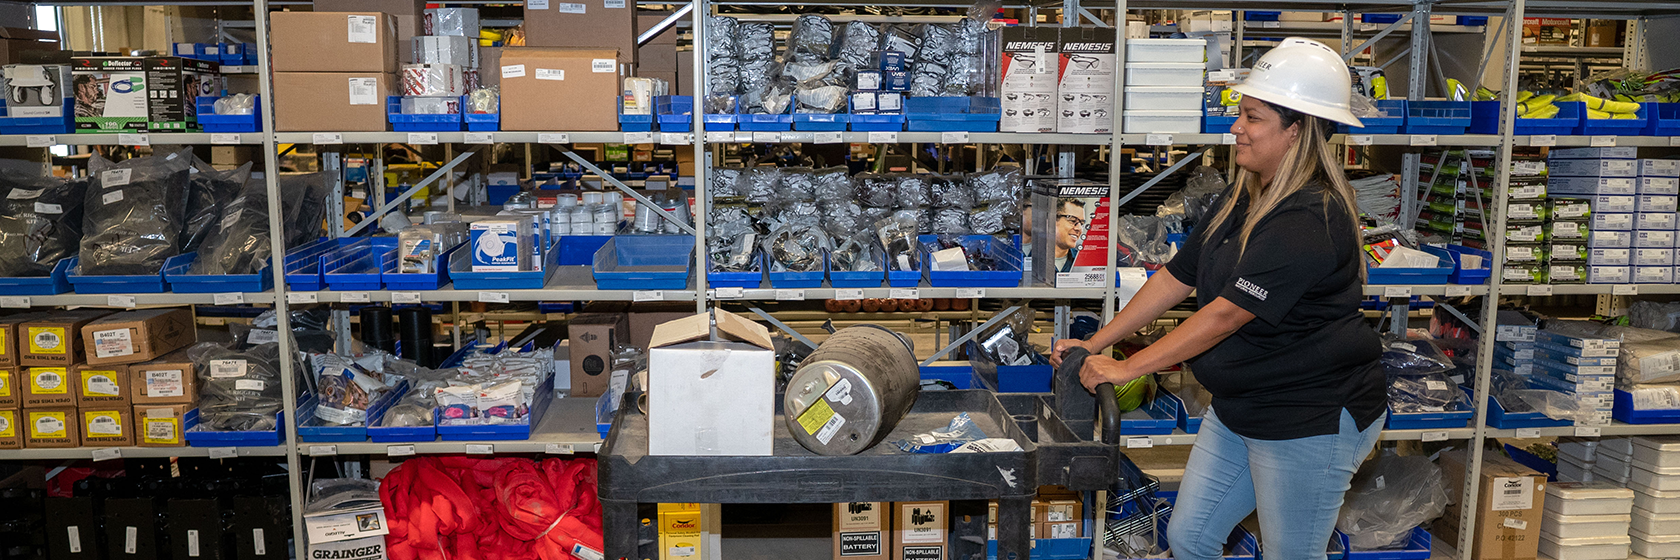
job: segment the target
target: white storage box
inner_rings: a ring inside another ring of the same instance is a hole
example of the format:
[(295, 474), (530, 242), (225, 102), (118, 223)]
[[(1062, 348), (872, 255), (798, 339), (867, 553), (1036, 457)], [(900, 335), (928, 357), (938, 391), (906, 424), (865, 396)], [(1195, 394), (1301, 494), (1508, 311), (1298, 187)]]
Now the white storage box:
[(1658, 514), (1635, 508), (1631, 512), (1632, 520), (1629, 529), (1634, 529), (1649, 535), (1680, 535), (1680, 514)]
[(1631, 475), (1629, 479), (1629, 484), (1635, 484), (1655, 490), (1666, 491), (1680, 490), (1680, 467), (1651, 467), (1635, 460), (1632, 464)]
[(1643, 436), (1632, 438), (1632, 458), (1636, 461), (1654, 467), (1680, 467), (1680, 436)]
[(1139, 111), (1125, 110), (1123, 116), (1123, 132), (1128, 133), (1183, 133), (1192, 134), (1200, 132), (1202, 111)]
[(1627, 515), (1633, 510), (1634, 491), (1613, 484), (1604, 482), (1585, 483), (1565, 482), (1557, 482), (1547, 486), (1545, 508), (1546, 515), (1581, 516), (1612, 515)]
[(1541, 556), (1555, 560), (1627, 560), (1631, 539), (1627, 534), (1611, 537), (1603, 537), (1564, 539), (1559, 539), (1542, 531), (1538, 545), (1538, 551)]
[(1542, 518), (1542, 534), (1562, 540), (1585, 538), (1625, 536), (1632, 518), (1629, 514), (1613, 515), (1555, 515), (1547, 512)]
[(1661, 491), (1635, 484), (1629, 484), (1629, 488), (1635, 492), (1634, 503), (1635, 508), (1656, 514), (1680, 514), (1680, 491)]
[(1557, 464), (1557, 479), (1561, 482), (1585, 483), (1595, 481), (1595, 476), (1591, 466), (1586, 466), (1576, 462), (1569, 457), (1560, 454)]
[(1200, 112), (1203, 108), (1203, 89), (1199, 87), (1181, 87), (1137, 86), (1124, 88), (1125, 95), (1124, 104), (1128, 110), (1164, 111), (1195, 111)]
[(1680, 195), (1680, 179), (1672, 177), (1641, 177), (1636, 180), (1635, 195)]
[(1631, 463), (1621, 458), (1609, 453), (1600, 453), (1598, 458), (1593, 467), (1596, 472), (1604, 473), (1615, 479), (1624, 480), (1631, 476)]
[(1632, 439), (1625, 437), (1617, 438), (1603, 438), (1600, 443), (1601, 450), (1606, 450), (1618, 453), (1624, 456), (1631, 457), (1633, 444)]
[(1635, 529), (1630, 529), (1631, 547), (1632, 552), (1646, 558), (1669, 558), (1680, 556), (1680, 535), (1651, 535)]
[(1566, 455), (1580, 459), (1579, 463), (1586, 464), (1596, 460), (1596, 453), (1600, 444), (1598, 440), (1581, 438), (1568, 437), (1559, 439), (1556, 443), (1560, 455)]
[(1203, 87), (1205, 67), (1202, 62), (1187, 63), (1137, 62), (1126, 64), (1126, 86), (1186, 86)]
[[(1205, 39), (1130, 39), (1126, 41), (1127, 62), (1160, 63), (1188, 63), (1205, 64), (1207, 44)], [(1127, 68), (1134, 67), (1128, 63)]]

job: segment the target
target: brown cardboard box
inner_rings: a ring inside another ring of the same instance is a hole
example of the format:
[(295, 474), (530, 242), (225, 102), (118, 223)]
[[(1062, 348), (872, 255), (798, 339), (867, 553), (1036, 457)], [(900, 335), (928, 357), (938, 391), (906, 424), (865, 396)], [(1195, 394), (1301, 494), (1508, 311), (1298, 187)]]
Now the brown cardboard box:
[(196, 331), (192, 312), (186, 308), (164, 308), (120, 312), (103, 317), (84, 326), (81, 333), (87, 353), (85, 363), (92, 365), (129, 364), (147, 361), (196, 342)]
[(0, 368), (0, 408), (20, 408), (24, 390), (16, 369), (12, 368)]
[(888, 547), (890, 539), (889, 533), (891, 522), (890, 503), (882, 502), (835, 503), (833, 543), (834, 560), (861, 559), (885, 559), (889, 557)]
[(272, 70), (279, 72), (361, 72), (390, 73), (398, 70), (397, 22), (395, 16), (365, 9), (349, 12), (273, 12), (270, 18), (271, 58)]
[(135, 442), (131, 411), (130, 407), (81, 409), (79, 416), (82, 445), (90, 447), (133, 446)]
[(893, 504), (893, 519), (892, 560), (943, 560), (947, 557), (946, 546), (948, 531), (948, 502), (897, 502)]
[(1081, 520), (1082, 506), (1079, 500), (1069, 499), (1050, 499), (1043, 502), (1042, 510), (1035, 503), (1035, 522), (1064, 522)]
[(619, 94), (619, 75), (613, 65), (618, 51), (522, 47), (504, 49), (499, 71), (502, 96), (502, 130), (544, 131), (551, 130), (592, 131), (617, 131), (617, 101)]
[(0, 317), (0, 367), (14, 367), (19, 365), (19, 325), (25, 322), (45, 318), (49, 314), (42, 312), (28, 312)]
[(111, 313), (107, 310), (91, 309), (81, 309), (55, 312), (46, 318), (24, 323), (18, 327), (20, 358), (20, 366), (54, 366), (67, 367), (84, 361), (84, 348), (81, 342), (81, 329), (89, 323)]
[[(693, 95), (693, 80), (686, 77), (692, 75), (694, 62), (692, 47), (684, 46), (677, 50), (677, 80), (673, 85), (672, 90), (678, 95)], [(691, 170), (688, 175), (693, 175)]]
[(426, 3), (422, 0), (315, 0), (314, 5), (314, 12), (338, 12), (375, 11), (396, 17), (396, 46), (399, 58), (404, 62), (412, 62), (411, 39), (415, 36), (422, 34), (421, 21)]
[(551, 2), (548, 10), (532, 10), (527, 3), (524, 19), (527, 46), (606, 50), (617, 51), (612, 57), (623, 65), (632, 66), (636, 65), (636, 3), (624, 0), (580, 0), (567, 3)]
[(160, 405), (177, 404), (190, 405), (196, 402), (197, 395), (195, 367), (184, 351), (178, 351), (150, 362), (129, 366), (131, 402), (137, 405)]
[(133, 407), (133, 419), (135, 426), (136, 445), (140, 447), (180, 447), (185, 446), (184, 430), (184, 417), (190, 411), (194, 410), (194, 405), (178, 404), (176, 405), (137, 405)]
[(22, 411), (26, 433), (25, 448), (71, 448), (80, 446), (80, 422), (77, 415), (78, 411), (73, 407), (62, 407), (43, 409), (27, 409)]
[[(646, 77), (662, 77), (648, 74), (651, 72), (677, 72), (677, 40), (679, 33), (675, 26), (668, 28), (645, 44), (639, 46), (636, 58), (636, 75)], [(665, 18), (664, 14), (637, 15), (637, 36), (652, 28)], [(671, 81), (674, 87), (675, 82)]]
[(500, 86), (500, 72), (503, 47), (479, 47), (480, 63), (480, 83), (482, 87)]
[(660, 324), (694, 315), (694, 305), (677, 302), (646, 303), (631, 304), (628, 316), (628, 343), (632, 346), (645, 350), (647, 349), (655, 327)]
[[(1472, 560), (1531, 560), (1538, 557), (1538, 545), (1546, 487), (1546, 475), (1538, 473), (1500, 454), (1484, 454), (1476, 506), (1480, 508), (1477, 514), (1472, 541), (1477, 544), (1471, 555)], [(1449, 496), (1461, 496), (1467, 459), (1464, 450), (1444, 453), (1438, 461)], [(1455, 499), (1434, 523), (1435, 535), (1444, 542), (1459, 542), (1460, 505)]]
[(23, 431), (20, 422), (21, 412), (16, 409), (0, 409), (0, 449), (22, 449)]
[[(275, 72), (274, 77), (276, 129), (280, 131), (347, 131), (378, 132), (387, 130), (386, 97), (398, 93), (396, 74), (373, 72)], [(371, 93), (366, 89), (370, 83), (373, 87)]]
[(74, 382), (69, 373), (70, 368), (54, 366), (21, 368), (20, 379), (23, 390), (22, 408), (47, 408), (69, 406), (75, 406), (76, 402)]
[(571, 397), (597, 397), (604, 393), (610, 380), (611, 350), (614, 342), (623, 342), (628, 332), (626, 314), (585, 314), (573, 318), (568, 325), (568, 338), (570, 350), (571, 376)]
[(1590, 20), (1590, 24), (1586, 29), (1584, 41), (1584, 47), (1617, 47), (1620, 43), (1620, 23), (1613, 20)]
[(75, 392), (78, 406), (84, 408), (97, 407), (101, 408), (112, 407), (128, 408), (132, 404), (131, 397), (129, 367), (124, 365), (95, 365), (79, 364), (70, 368), (70, 374), (75, 386)]
[(0, 26), (0, 65), (10, 64), (25, 63), (25, 53), (33, 51), (38, 52), (47, 52), (60, 50), (57, 32), (43, 31), (21, 27)]

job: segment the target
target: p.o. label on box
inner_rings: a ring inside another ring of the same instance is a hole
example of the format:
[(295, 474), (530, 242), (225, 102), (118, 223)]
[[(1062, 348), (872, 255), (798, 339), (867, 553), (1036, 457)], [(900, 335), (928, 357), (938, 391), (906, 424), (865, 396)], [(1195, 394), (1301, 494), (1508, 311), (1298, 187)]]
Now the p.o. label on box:
[(650, 301), (664, 301), (664, 291), (635, 291), (633, 294), (633, 301), (637, 302)]
[(1412, 297), (1412, 290), (1410, 286), (1385, 286), (1383, 296), (1385, 299), (1408, 298)]
[(31, 307), (31, 298), (26, 296), (5, 296), (0, 298), (0, 308), (26, 308)]
[(391, 301), (394, 303), (421, 303), (422, 300), (420, 292), (391, 292)]
[(526, 67), (522, 64), (518, 64), (516, 65), (506, 65), (501, 67), (501, 74), (503, 79), (524, 77), (526, 74)]
[(859, 300), (863, 299), (863, 289), (835, 289), (835, 299), (843, 301), (855, 300)]
[(119, 133), (118, 138), (118, 144), (128, 146), (150, 146), (149, 134), (135, 133)]
[(213, 295), (213, 303), (216, 305), (235, 305), (245, 303), (245, 298), (243, 293), (220, 293)]
[(534, 10), (548, 10), (550, 6), (549, 0), (526, 0), (525, 5), (527, 9)]
[(313, 292), (288, 292), (287, 297), (288, 304), (318, 303), (318, 294)]
[(30, 135), (26, 137), (26, 147), (37, 148), (54, 146), (56, 144), (56, 140), (54, 136), (50, 135)]
[(335, 145), (343, 143), (342, 133), (314, 133), (312, 136), (312, 143), (318, 145)]
[(478, 301), (486, 303), (509, 303), (510, 299), (509, 293), (505, 292), (478, 292)]
[(463, 143), (473, 145), (485, 145), (494, 143), (494, 136), (492, 133), (466, 132), (463, 137)]
[(569, 134), (563, 133), (538, 133), (538, 143), (543, 144), (569, 144)]
[(434, 132), (412, 132), (407, 134), (408, 144), (419, 145), (434, 145), (438, 144), (438, 135)]
[(919, 289), (915, 288), (891, 288), (888, 293), (892, 299), (919, 299)]

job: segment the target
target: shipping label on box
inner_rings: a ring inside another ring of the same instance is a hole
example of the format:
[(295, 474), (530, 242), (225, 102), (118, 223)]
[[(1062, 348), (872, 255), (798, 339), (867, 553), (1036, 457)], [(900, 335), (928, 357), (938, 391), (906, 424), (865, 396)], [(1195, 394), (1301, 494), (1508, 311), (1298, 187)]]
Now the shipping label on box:
[(73, 406), (76, 401), (72, 383), (66, 367), (31, 367), (23, 372), (24, 382), (23, 406), (27, 408), (65, 406)]
[(1061, 29), (1058, 50), (1065, 62), (1058, 87), (1058, 112), (1057, 131), (1067, 133), (1109, 133), (1113, 127), (1114, 87), (1117, 69), (1116, 30), (1112, 28), (1071, 27)]
[(82, 345), (87, 350), (86, 363), (95, 365), (137, 363), (154, 359), (174, 350), (187, 346), (196, 341), (196, 331), (191, 311), (185, 308), (171, 308), (130, 311), (113, 314), (89, 323), (81, 329)]
[(27, 434), (25, 446), (31, 448), (59, 448), (76, 447), (80, 445), (77, 410), (72, 407), (66, 408), (23, 410)]
[(184, 445), (185, 417), (192, 409), (192, 405), (179, 404), (154, 406), (146, 405), (135, 405), (133, 415), (137, 431), (138, 447), (178, 447)]
[(948, 534), (947, 502), (899, 502), (894, 504), (893, 525), (894, 529), (893, 560), (944, 560), (945, 545)]
[(1060, 39), (1058, 27), (1006, 27), (999, 30), (1001, 43), (1000, 89), (1002, 113), (999, 130), (1006, 132), (1055, 132), (1057, 123), (1058, 89), (1060, 81), (1062, 57), (1057, 51)]
[(142, 132), (146, 130), (149, 114), (147, 79), (144, 58), (134, 57), (77, 57), (72, 62), (75, 105), (75, 123), (77, 132), (101, 133)]
[(19, 411), (15, 409), (0, 409), (0, 449), (17, 449), (22, 447), (22, 442)]
[(852, 502), (835, 504), (834, 559), (856, 559), (887, 558), (887, 532), (889, 528), (889, 504), (878, 502)]
[(372, 506), (347, 510), (337, 510), (306, 515), (304, 519), (308, 541), (312, 543), (321, 543), (345, 541), (388, 534), (389, 530), (383, 507), (376, 504)]
[(82, 446), (131, 446), (135, 443), (131, 418), (131, 411), (127, 409), (111, 409), (109, 410), (81, 410), (80, 415), (82, 438)]
[(385, 538), (381, 536), (374, 536), (358, 539), (329, 542), (309, 542), (307, 554), (308, 558), (320, 560), (388, 560)]

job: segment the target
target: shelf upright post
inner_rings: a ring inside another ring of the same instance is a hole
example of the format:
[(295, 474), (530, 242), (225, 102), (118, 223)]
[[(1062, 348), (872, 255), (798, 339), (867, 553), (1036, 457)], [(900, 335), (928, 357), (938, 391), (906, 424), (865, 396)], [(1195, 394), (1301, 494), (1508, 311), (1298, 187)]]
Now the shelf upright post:
[[(1421, 101), (1426, 98), (1429, 56), (1427, 52), (1432, 38), (1428, 25), (1431, 7), (1429, 0), (1415, 0), (1411, 18), (1411, 36), (1410, 47), (1407, 52), (1409, 56), (1409, 71), (1406, 100)], [(1421, 166), (1421, 153), (1407, 150), (1402, 156), (1402, 171), (1401, 226), (1411, 228), (1418, 211), (1421, 186), (1417, 177)], [(1373, 50), (1377, 41), (1371, 40)]]
[[(1123, 76), (1127, 58), (1127, 0), (1115, 0), (1114, 26), (1117, 31), (1113, 107), (1114, 122), (1110, 130), (1108, 166), (1109, 199), (1108, 220), (1110, 233), (1106, 244), (1106, 272), (1104, 276), (1103, 324), (1109, 323), (1117, 312), (1118, 279), (1116, 242), (1112, 234), (1119, 220), (1120, 179), (1123, 168), (1122, 164), (1124, 92)], [(1055, 318), (1058, 337), (1066, 334), (1066, 321), (1071, 320), (1064, 306), (1058, 301)], [(1104, 558), (1104, 539), (1099, 536), (1092, 539), (1092, 558)], [(1108, 501), (1107, 493), (1099, 489), (1088, 503), (1105, 505)], [(1098, 423), (1093, 428), (1093, 441), (1102, 441), (1102, 426)], [(1105, 514), (1096, 514), (1099, 535), (1104, 532), (1101, 525), (1107, 521)]]
[[(1483, 301), (1483, 333), (1480, 338), (1474, 389), (1474, 419), (1466, 467), (1471, 471), (1465, 475), (1460, 504), (1476, 503), (1479, 494), (1480, 471), (1487, 432), (1487, 412), (1491, 398), (1489, 394), (1499, 295), (1502, 283), (1504, 260), (1496, 257), (1492, 262), (1487, 294)], [(1506, 204), (1513, 150), (1518, 70), (1521, 56), (1521, 37), (1520, 26), (1525, 10), (1525, 0), (1512, 0), (1506, 15), (1505, 37), (1506, 43), (1506, 66), (1501, 108), (1500, 141), (1491, 200), (1491, 212), (1494, 219), (1488, 231), (1503, 232), (1506, 226)], [(1467, 529), (1475, 526), (1477, 508), (1466, 507), (1461, 509), (1459, 551), (1472, 550), (1474, 532)], [(1490, 250), (1493, 255), (1503, 255), (1505, 242), (1503, 234), (1490, 236)]]
[(704, 122), (705, 102), (708, 86), (706, 70), (706, 25), (712, 9), (705, 0), (690, 0), (692, 7), (690, 11), (694, 55), (691, 69), (694, 73), (691, 83), (695, 84), (693, 91), (694, 99), (691, 125), (695, 165), (695, 194), (693, 223), (695, 228), (695, 259), (696, 313), (706, 313), (708, 305), (707, 284), (708, 253), (705, 233), (709, 211), (709, 191), (707, 177), (711, 163), (707, 153)]
[[(295, 374), (291, 357), (296, 350), (292, 346), (290, 319), (284, 266), (272, 266), (275, 301), (279, 350), (279, 365), (283, 398), (286, 469), (290, 496), (293, 541), (300, 549), (305, 542), (302, 518), (302, 511), (305, 498), (301, 475), (302, 468), (297, 442), (296, 399)], [(268, 0), (253, 0), (259, 70), (257, 76), (262, 98), (270, 101), (261, 105), (260, 113), (263, 127), (264, 178), (269, 207), (271, 259), (282, 262), (286, 249), (284, 241), (283, 213), (276, 208), (283, 199), (278, 184), (279, 166), (275, 132), (273, 92), (271, 77), (268, 29)]]

